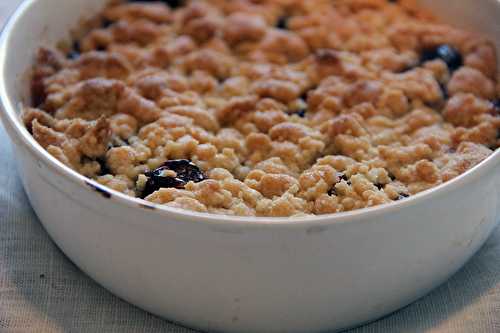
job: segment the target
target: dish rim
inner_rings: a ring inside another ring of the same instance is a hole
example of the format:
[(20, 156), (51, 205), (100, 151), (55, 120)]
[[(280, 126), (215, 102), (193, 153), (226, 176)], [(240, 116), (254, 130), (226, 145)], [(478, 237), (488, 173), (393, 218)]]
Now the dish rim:
[[(143, 210), (147, 214), (154, 214), (181, 221), (187, 221), (227, 226), (244, 227), (252, 228), (257, 227), (280, 227), (284, 226), (297, 227), (310, 227), (349, 223), (398, 211), (406, 207), (413, 206), (440, 196), (473, 182), (500, 163), (500, 149), (496, 149), (488, 158), (459, 176), (449, 181), (419, 193), (403, 200), (351, 211), (319, 215), (313, 215), (293, 217), (278, 217), (236, 216), (213, 213), (201, 213), (149, 202), (139, 198), (132, 197), (102, 185), (95, 181), (80, 174), (76, 171), (65, 165), (47, 152), (32, 136), (21, 121), (17, 111), (20, 106), (15, 104), (12, 97), (7, 92), (5, 81), (5, 69), (8, 52), (7, 47), (13, 31), (19, 28), (18, 23), (36, 0), (24, 0), (16, 8), (0, 31), (0, 117), (3, 121), (5, 127), (9, 127), (11, 131), (7, 133), (11, 141), (17, 140), (34, 156), (52, 171), (77, 186), (83, 187), (90, 192), (105, 194), (102, 199), (115, 204)], [(10, 136), (12, 131), (16, 138)]]

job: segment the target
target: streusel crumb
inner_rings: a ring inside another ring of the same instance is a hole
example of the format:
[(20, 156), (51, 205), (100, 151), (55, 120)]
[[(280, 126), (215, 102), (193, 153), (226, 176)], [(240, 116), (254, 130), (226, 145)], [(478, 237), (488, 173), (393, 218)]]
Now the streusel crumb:
[(459, 176), (485, 159), (499, 146), (500, 107), (495, 47), (489, 40), (441, 23), (409, 0), (309, 0), (233, 0), (193, 0), (171, 9), (165, 1), (131, 2), (115, 1), (92, 20), (94, 24), (67, 49), (40, 48), (32, 81), (33, 106), (24, 110), (23, 121), (40, 145), (64, 164), (112, 189), (159, 204), (201, 212), (247, 216), (294, 216), (343, 212), (401, 200)]

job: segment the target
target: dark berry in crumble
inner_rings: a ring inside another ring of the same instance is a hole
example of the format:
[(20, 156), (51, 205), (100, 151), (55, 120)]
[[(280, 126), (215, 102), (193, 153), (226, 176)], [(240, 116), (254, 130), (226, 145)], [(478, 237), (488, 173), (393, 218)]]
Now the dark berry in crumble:
[(491, 102), (493, 104), (494, 110), (497, 115), (500, 115), (500, 99), (496, 99)]
[(78, 41), (74, 41), (72, 44), (72, 45), (71, 49), (67, 55), (67, 58), (73, 60), (77, 59), (80, 55), (81, 53), (80, 44)]
[(448, 88), (447, 90), (447, 85), (442, 83), (439, 83), (440, 89), (444, 100), (447, 100), (449, 97)]
[(304, 118), (306, 114), (306, 109), (301, 109), (293, 113), (295, 114), (301, 118)]
[(341, 180), (348, 181), (349, 179), (344, 173), (338, 172), (337, 174), (337, 178), (338, 176)]
[(398, 201), (399, 201), (407, 198), (411, 196), (410, 195), (406, 193), (400, 193), (397, 199), (395, 200)]
[(162, 2), (166, 4), (171, 8), (176, 8), (181, 7), (184, 3), (184, 1), (182, 0), (129, 0), (129, 2)]
[(114, 24), (114, 22), (105, 18), (103, 18), (101, 24), (102, 28), (107, 28)]
[(104, 158), (99, 158), (95, 160), (99, 163), (100, 167), (100, 175), (105, 175), (112, 174), (112, 172), (107, 165), (107, 164)]
[[(142, 194), (143, 198), (162, 188), (183, 188), (189, 181), (200, 182), (206, 179), (202, 171), (195, 164), (188, 160), (184, 159), (179, 160), (169, 160), (162, 166), (145, 174), (148, 179)], [(170, 176), (165, 173), (169, 170), (173, 171), (177, 174), (174, 176)]]
[(455, 71), (463, 65), (463, 58), (459, 51), (455, 48), (449, 45), (445, 44), (432, 48), (424, 49), (421, 58), (421, 63), (428, 61), (439, 59), (443, 60), (447, 65), (450, 71)]
[(277, 24), (276, 22), (276, 27), (279, 29), (287, 29), (287, 22), (288, 18), (283, 16), (279, 18)]
[[(345, 174), (341, 172), (337, 172), (338, 182), (342, 181), (346, 181), (348, 185), (351, 185), (351, 183), (349, 179)], [(328, 191), (328, 195), (332, 196), (333, 195), (337, 195), (337, 194), (336, 190), (335, 185)]]

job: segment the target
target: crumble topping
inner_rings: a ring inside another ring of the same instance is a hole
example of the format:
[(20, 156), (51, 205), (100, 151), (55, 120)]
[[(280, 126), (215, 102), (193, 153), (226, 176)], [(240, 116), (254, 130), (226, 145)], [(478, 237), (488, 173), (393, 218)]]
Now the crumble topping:
[(69, 47), (59, 49), (43, 47), (38, 51), (32, 82), (33, 105), (24, 109), (23, 120), (36, 140), (62, 163), (112, 189), (159, 204), (201, 212), (248, 216), (293, 216), (342, 212), (401, 200), (459, 176), (485, 159), (498, 147), (500, 101), (495, 48), (489, 40), (438, 22), (411, 0), (390, 1), (386, 0), (278, 0), (194, 0), (131, 2), (115, 1), (90, 22), (90, 28)]

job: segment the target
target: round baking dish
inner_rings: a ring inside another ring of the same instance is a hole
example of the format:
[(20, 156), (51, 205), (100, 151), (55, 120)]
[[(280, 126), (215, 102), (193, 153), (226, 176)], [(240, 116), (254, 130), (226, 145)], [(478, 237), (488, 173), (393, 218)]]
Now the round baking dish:
[[(0, 42), (0, 97), (3, 108), (1, 116), (14, 146), (20, 176), (33, 207), (48, 232), (65, 254), (86, 273), (116, 295), (151, 312), (187, 326), (209, 331), (232, 332), (315, 332), (341, 329), (372, 320), (396, 310), (424, 295), (456, 272), (480, 247), (495, 227), (498, 215), (500, 174), (495, 170), (500, 162), (499, 151), (465, 174), (446, 184), (397, 203), (340, 214), (302, 218), (249, 218), (209, 215), (153, 205), (104, 188), (61, 164), (37, 144), (19, 120), (19, 104), (26, 101), (29, 78), (26, 73), (31, 66), (36, 49), (41, 45), (52, 45), (64, 38), (81, 17), (97, 12), (108, 0), (27, 0), (18, 9), (4, 29)], [(483, 0), (479, 2), (434, 0), (422, 2), (438, 13), (441, 8), (452, 19), (492, 37), (498, 36), (495, 19), (500, 13), (500, 4), (493, 0)]]

